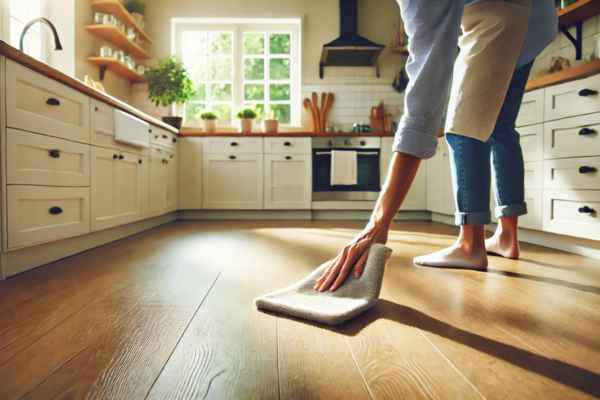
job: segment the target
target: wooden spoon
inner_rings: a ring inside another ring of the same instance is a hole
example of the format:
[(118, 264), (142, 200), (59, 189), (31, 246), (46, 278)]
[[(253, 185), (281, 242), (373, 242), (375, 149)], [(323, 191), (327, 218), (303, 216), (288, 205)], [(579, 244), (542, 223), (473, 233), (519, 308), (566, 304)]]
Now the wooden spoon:
[(305, 109), (310, 110), (312, 119), (313, 128), (313, 132), (317, 133), (318, 132), (317, 115), (315, 114), (315, 110), (313, 106), (312, 105), (311, 100), (307, 98), (305, 98), (303, 102), (303, 105)]
[(317, 133), (319, 133), (322, 131), (322, 127), (320, 125), (320, 120), (321, 120), (319, 107), (318, 104), (318, 95), (316, 92), (312, 92), (312, 101), (311, 101), (316, 117)]
[(334, 94), (332, 93), (327, 93), (326, 96), (325, 100), (325, 104), (323, 107), (321, 119), (321, 124), (324, 130), (325, 128), (326, 130), (328, 119), (329, 113), (332, 107), (334, 100)]

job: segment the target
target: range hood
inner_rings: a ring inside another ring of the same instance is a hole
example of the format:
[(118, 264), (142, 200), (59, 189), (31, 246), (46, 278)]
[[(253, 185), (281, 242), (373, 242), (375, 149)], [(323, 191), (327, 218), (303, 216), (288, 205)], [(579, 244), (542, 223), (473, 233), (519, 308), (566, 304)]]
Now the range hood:
[(358, 34), (358, 9), (357, 0), (340, 0), (340, 36), (336, 39), (324, 45), (323, 48), (320, 63), (320, 78), (323, 79), (323, 69), (327, 66), (348, 66), (357, 67), (374, 66), (377, 70), (377, 77), (379, 77), (379, 70), (377, 62), (379, 56), (385, 46), (373, 42), (363, 37)]

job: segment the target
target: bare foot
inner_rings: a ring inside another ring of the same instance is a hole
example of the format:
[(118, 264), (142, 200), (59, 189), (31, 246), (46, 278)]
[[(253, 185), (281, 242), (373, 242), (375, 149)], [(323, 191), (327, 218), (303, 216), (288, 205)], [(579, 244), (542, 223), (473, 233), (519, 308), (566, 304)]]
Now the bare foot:
[(433, 267), (483, 270), (487, 270), (487, 257), (486, 253), (483, 249), (470, 251), (459, 244), (455, 244), (455, 245), (437, 252), (414, 258), (414, 263), (418, 265), (429, 266)]
[(502, 235), (497, 233), (485, 241), (485, 246), (488, 253), (500, 256), (511, 259), (518, 259), (520, 255), (520, 250), (518, 241), (511, 237), (507, 237), (507, 235)]

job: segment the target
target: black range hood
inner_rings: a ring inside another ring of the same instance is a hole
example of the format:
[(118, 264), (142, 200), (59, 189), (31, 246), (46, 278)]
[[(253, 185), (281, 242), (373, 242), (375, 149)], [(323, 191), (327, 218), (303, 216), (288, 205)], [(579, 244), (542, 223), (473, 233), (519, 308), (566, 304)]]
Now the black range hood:
[(377, 77), (379, 77), (379, 70), (377, 62), (379, 56), (385, 46), (373, 42), (363, 37), (358, 34), (358, 9), (357, 0), (340, 0), (340, 37), (328, 43), (323, 46), (319, 68), (319, 75), (322, 80), (325, 66), (346, 66), (359, 67), (372, 66), (376, 67)]

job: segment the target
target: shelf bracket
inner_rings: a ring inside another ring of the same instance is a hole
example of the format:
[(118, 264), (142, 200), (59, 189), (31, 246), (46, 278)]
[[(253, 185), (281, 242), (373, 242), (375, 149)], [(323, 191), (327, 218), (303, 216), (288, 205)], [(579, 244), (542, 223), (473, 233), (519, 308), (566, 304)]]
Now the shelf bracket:
[(99, 79), (101, 82), (104, 81), (104, 80), (108, 66), (106, 65), (100, 65), (99, 70)]
[(579, 21), (574, 25), (576, 29), (576, 33), (575, 38), (567, 28), (560, 26), (559, 29), (572, 44), (575, 48), (576, 54), (576, 60), (581, 60), (583, 57), (582, 53), (583, 35), (583, 22)]

